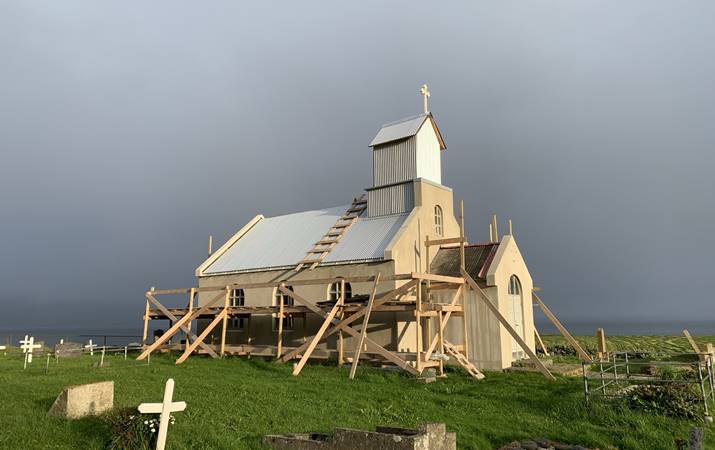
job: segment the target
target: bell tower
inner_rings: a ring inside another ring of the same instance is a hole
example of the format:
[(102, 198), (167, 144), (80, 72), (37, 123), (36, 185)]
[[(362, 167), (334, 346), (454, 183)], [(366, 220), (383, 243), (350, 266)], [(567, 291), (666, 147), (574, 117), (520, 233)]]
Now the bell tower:
[(409, 212), (414, 206), (414, 181), (420, 179), (441, 185), (441, 152), (446, 148), (438, 127), (428, 108), (429, 91), (426, 84), (419, 90), (423, 97), (423, 113), (412, 117), (383, 125), (370, 144), (373, 152), (373, 185), (368, 190), (368, 216), (372, 217)]

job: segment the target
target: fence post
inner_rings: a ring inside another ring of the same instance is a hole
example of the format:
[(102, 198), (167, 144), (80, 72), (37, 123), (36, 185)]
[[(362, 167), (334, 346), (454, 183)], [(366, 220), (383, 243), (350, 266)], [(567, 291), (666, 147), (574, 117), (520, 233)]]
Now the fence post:
[(582, 370), (584, 386), (585, 401), (588, 406), (589, 403), (589, 395), (588, 380), (586, 366), (586, 362), (582, 361)]
[(710, 416), (708, 408), (708, 397), (705, 392), (704, 382), (701, 363), (700, 361), (697, 362), (698, 374), (698, 378), (702, 396), (704, 407), (705, 414), (706, 418)]

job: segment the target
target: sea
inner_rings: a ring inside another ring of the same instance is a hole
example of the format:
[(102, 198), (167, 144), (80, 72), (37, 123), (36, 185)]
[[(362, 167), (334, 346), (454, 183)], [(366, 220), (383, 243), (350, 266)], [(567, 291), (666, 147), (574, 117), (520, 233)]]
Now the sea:
[[(26, 335), (32, 335), (36, 341), (42, 341), (47, 346), (53, 346), (61, 340), (68, 342), (80, 342), (85, 343), (92, 339), (93, 343), (102, 346), (122, 346), (141, 342), (142, 336), (142, 327), (124, 328), (57, 328), (30, 327), (26, 328), (0, 329), (0, 345), (17, 346), (19, 341)], [(688, 329), (692, 335), (706, 336), (715, 336), (715, 320), (707, 321), (667, 321), (637, 322), (615, 321), (589, 321), (567, 320), (562, 319), (563, 325), (574, 335), (594, 335), (597, 328), (604, 328), (606, 335), (661, 335), (682, 336), (683, 329)], [(558, 334), (558, 330), (544, 318), (536, 318), (536, 326), (541, 335)], [(150, 327), (149, 336), (153, 335), (153, 331), (162, 327)]]

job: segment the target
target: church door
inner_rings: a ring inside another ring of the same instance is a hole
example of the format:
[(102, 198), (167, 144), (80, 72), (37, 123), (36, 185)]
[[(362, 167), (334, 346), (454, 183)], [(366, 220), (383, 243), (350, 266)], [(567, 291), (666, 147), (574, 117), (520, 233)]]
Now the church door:
[[(508, 292), (508, 319), (514, 330), (518, 333), (520, 337), (524, 338), (523, 329), (523, 316), (522, 293), (520, 281), (514, 274), (510, 278)], [(524, 358), (524, 353), (522, 349), (515, 339), (512, 338), (512, 356), (513, 360)]]

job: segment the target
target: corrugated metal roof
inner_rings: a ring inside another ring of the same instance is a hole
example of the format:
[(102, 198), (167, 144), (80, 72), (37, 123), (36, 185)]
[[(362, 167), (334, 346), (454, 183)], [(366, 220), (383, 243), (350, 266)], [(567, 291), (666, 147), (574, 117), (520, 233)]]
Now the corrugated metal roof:
[[(312, 248), (314, 243), (321, 239), (328, 230), (351, 205), (344, 205), (336, 207), (266, 218), (256, 224), (211, 265), (202, 272), (207, 275), (230, 272), (260, 270), (293, 267), (306, 256), (306, 252)], [(407, 216), (404, 214), (374, 218), (358, 218), (321, 264), (364, 261), (382, 259), (386, 247), (397, 232)]]
[[(486, 244), (475, 244), (465, 246), (465, 269), (473, 279), (483, 286), (485, 282), (486, 275), (494, 255), (499, 245), (498, 243), (488, 243)], [(449, 248), (440, 248), (436, 254), (430, 265), (430, 272), (438, 275), (453, 276), (457, 277), (461, 276), (460, 267), (460, 251), (459, 247), (453, 247)]]
[(369, 146), (374, 146), (413, 136), (417, 133), (424, 122), (429, 116), (421, 113), (420, 115), (404, 119), (398, 121), (383, 125)]

